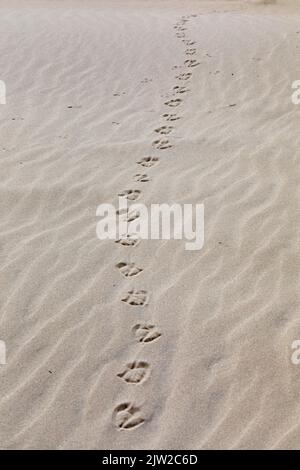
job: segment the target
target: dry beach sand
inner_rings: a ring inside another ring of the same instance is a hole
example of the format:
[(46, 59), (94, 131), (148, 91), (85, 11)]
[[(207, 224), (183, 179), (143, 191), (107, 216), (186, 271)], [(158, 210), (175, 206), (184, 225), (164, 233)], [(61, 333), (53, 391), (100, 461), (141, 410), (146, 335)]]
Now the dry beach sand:
[[(0, 337), (7, 346), (7, 365), (0, 365), (0, 447), (4, 449), (245, 449), (300, 448), (300, 367), (291, 363), (291, 343), (300, 337), (299, 281), (300, 107), (291, 103), (292, 82), (300, 78), (300, 7), (297, 2), (173, 1), (4, 0), (0, 5), (1, 29), (0, 77), (7, 85), (7, 105), (0, 105), (1, 130), (0, 155)], [(96, 207), (102, 203), (117, 204), (119, 192), (138, 189), (142, 203), (205, 203), (205, 244), (201, 251), (185, 251), (184, 241), (151, 240), (132, 246), (96, 239)]]

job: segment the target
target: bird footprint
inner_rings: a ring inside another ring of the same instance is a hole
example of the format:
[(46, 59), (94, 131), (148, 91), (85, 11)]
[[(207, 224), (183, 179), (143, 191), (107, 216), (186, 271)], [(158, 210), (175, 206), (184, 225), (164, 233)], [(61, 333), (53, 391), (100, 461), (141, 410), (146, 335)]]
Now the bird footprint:
[(122, 275), (127, 278), (128, 277), (132, 277), (136, 276), (142, 272), (144, 270), (138, 267), (137, 267), (135, 263), (129, 263), (121, 262), (116, 265)]
[(184, 43), (188, 46), (190, 46), (196, 44), (196, 42), (192, 40), (183, 40), (183, 44)]
[(187, 80), (191, 78), (192, 74), (191, 72), (186, 72), (188, 73), (182, 73), (176, 76), (175, 78), (179, 79), (180, 80)]
[(117, 243), (123, 246), (128, 247), (132, 247), (137, 246), (140, 241), (140, 239), (139, 238), (134, 236), (134, 235), (133, 235), (128, 234), (124, 235), (119, 239), (115, 241)]
[(166, 105), (170, 107), (176, 107), (180, 105), (182, 101), (182, 100), (178, 98), (179, 99), (172, 99), (166, 102), (165, 101), (165, 105)]
[(156, 129), (155, 128), (155, 132), (156, 132), (163, 135), (167, 135), (171, 133), (173, 129), (173, 127), (171, 126), (164, 126), (160, 127)]
[(126, 402), (119, 405), (115, 408), (113, 413), (116, 426), (122, 430), (126, 430), (133, 429), (143, 424), (146, 420), (141, 416), (140, 408), (129, 402)]
[(137, 324), (132, 328), (133, 333), (139, 342), (146, 343), (148, 343), (157, 340), (161, 335), (161, 334), (155, 325), (151, 324)]
[(128, 223), (133, 221), (139, 218), (140, 217), (140, 213), (138, 210), (118, 209), (116, 212), (117, 216), (120, 217), (124, 217), (125, 219)]
[(188, 59), (183, 63), (188, 67), (195, 67), (201, 64), (194, 59)]
[(180, 86), (174, 86), (173, 89), (175, 92), (176, 93), (181, 94), (185, 93), (189, 91), (186, 87)]
[(125, 190), (119, 193), (118, 196), (120, 197), (124, 197), (129, 200), (136, 200), (140, 197), (141, 193), (141, 191), (136, 189), (137, 190), (133, 190), (129, 189), (131, 190)]
[(141, 382), (147, 380), (148, 377), (150, 373), (149, 363), (142, 361), (135, 361), (127, 364), (123, 372), (117, 374), (118, 377), (123, 379), (126, 383), (132, 384), (136, 384)]
[(150, 180), (150, 179), (147, 174), (137, 174), (135, 175), (134, 175), (133, 179), (135, 180), (133, 181), (140, 182), (149, 182)]
[(151, 167), (157, 164), (158, 164), (159, 160), (158, 157), (154, 157), (150, 156), (149, 157), (145, 157), (141, 159), (141, 160), (137, 162), (138, 164), (144, 167)]
[(188, 50), (187, 48), (185, 52), (186, 54), (187, 55), (194, 55), (196, 53), (196, 49), (194, 48), (188, 48)]
[(133, 289), (129, 291), (128, 292), (121, 300), (129, 305), (134, 306), (144, 306), (147, 304), (148, 300), (148, 296), (147, 291), (143, 290), (135, 290)]
[(152, 145), (158, 149), (162, 150), (171, 148), (172, 146), (168, 140), (155, 140)]
[(164, 116), (163, 117), (168, 121), (175, 121), (180, 119), (180, 117), (175, 114), (170, 114), (166, 113), (162, 115)]

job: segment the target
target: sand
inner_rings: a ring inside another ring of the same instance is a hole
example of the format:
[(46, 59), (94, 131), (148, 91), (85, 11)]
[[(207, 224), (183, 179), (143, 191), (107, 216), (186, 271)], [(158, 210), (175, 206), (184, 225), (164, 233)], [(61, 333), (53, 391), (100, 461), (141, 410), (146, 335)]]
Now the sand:
[[(299, 287), (300, 107), (291, 102), (292, 82), (299, 79), (300, 7), (294, 2), (227, 2), (177, 1), (75, 1), (1, 1), (0, 79), (7, 85), (7, 105), (1, 105), (0, 175), (0, 338), (7, 346), (7, 365), (0, 365), (0, 445), (4, 449), (300, 449), (300, 367), (291, 363), (291, 342), (300, 338)], [(116, 204), (121, 190), (139, 189), (142, 203), (205, 203), (205, 244), (201, 251), (186, 251), (181, 240), (143, 240), (134, 248), (96, 237), (96, 207), (103, 203)], [(124, 300), (130, 290), (145, 291), (145, 305), (134, 306)], [(118, 263), (134, 263), (141, 271), (135, 276), (125, 277)], [(157, 158), (155, 166), (145, 167), (136, 162), (148, 156)], [(164, 104), (173, 98), (182, 100), (174, 108)], [(178, 119), (169, 122), (164, 114), (175, 114)], [(169, 135), (161, 134), (163, 126), (171, 126)], [(168, 141), (171, 147), (163, 149), (158, 141)], [(145, 174), (148, 181), (137, 181), (137, 174)], [(175, 77), (191, 72), (185, 81)], [(185, 87), (178, 94), (174, 86)]]

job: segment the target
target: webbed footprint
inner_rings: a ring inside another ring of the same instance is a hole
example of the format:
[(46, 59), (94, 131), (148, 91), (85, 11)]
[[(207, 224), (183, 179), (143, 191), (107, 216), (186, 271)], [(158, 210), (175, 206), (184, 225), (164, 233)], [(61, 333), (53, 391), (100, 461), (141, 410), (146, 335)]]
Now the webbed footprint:
[(113, 416), (115, 423), (118, 428), (122, 430), (126, 430), (133, 429), (143, 424), (146, 420), (141, 416), (140, 408), (129, 402), (126, 402), (119, 405), (114, 409)]
[(131, 306), (144, 306), (147, 304), (148, 300), (148, 294), (146, 290), (137, 290), (133, 289), (129, 291), (128, 291), (126, 295), (120, 300), (125, 303), (126, 303)]
[(138, 384), (147, 379), (150, 373), (150, 367), (148, 363), (144, 361), (135, 361), (127, 364), (123, 372), (117, 374), (118, 377), (123, 379), (126, 383), (133, 384)]
[(186, 61), (185, 59), (184, 65), (187, 65), (185, 66), (192, 68), (190, 67), (195, 67), (201, 64), (194, 59), (187, 59)]
[(173, 89), (175, 92), (176, 93), (181, 94), (185, 93), (189, 91), (190, 90), (185, 87), (181, 86), (174, 86)]
[(122, 275), (127, 278), (128, 277), (134, 277), (140, 274), (143, 270), (143, 269), (138, 267), (135, 263), (132, 262), (132, 263), (121, 262), (116, 265)]
[(140, 216), (140, 214), (138, 210), (118, 209), (116, 212), (117, 216), (120, 217), (124, 217), (125, 219), (128, 223), (133, 221), (139, 218)]
[(137, 174), (133, 176), (134, 181), (139, 182), (143, 182), (141, 183), (148, 182), (150, 181), (150, 179), (147, 174)]
[(191, 72), (186, 72), (188, 73), (182, 73), (176, 76), (175, 78), (179, 79), (180, 80), (187, 80), (191, 78), (192, 74)]
[(132, 247), (137, 246), (140, 241), (140, 239), (139, 238), (134, 236), (135, 235), (126, 234), (119, 239), (114, 242), (117, 243), (123, 246), (128, 247)]
[(191, 40), (183, 40), (183, 43), (187, 45), (188, 46), (195, 45), (196, 43), (195, 41)]
[(188, 48), (187, 50), (186, 48), (185, 54), (188, 55), (194, 55), (196, 53), (196, 49), (194, 48)]
[(172, 99), (164, 103), (166, 105), (170, 107), (176, 107), (180, 105), (182, 101), (182, 100), (178, 98), (176, 99)]
[(161, 335), (160, 331), (159, 331), (155, 325), (146, 323), (144, 324), (138, 324), (133, 327), (132, 331), (135, 336), (139, 342), (145, 343), (149, 343), (158, 339)]
[(119, 193), (118, 196), (120, 197), (124, 197), (129, 200), (136, 200), (140, 197), (141, 193), (141, 191), (136, 189), (135, 190), (131, 190), (125, 190)]
[(170, 114), (166, 113), (162, 115), (166, 120), (171, 122), (174, 121), (178, 120), (181, 118), (175, 114)]
[(142, 166), (145, 167), (151, 167), (159, 163), (159, 161), (158, 157), (154, 157), (150, 156), (149, 157), (145, 157), (138, 161), (137, 163)]
[(168, 140), (161, 140), (161, 139), (153, 142), (152, 145), (156, 148), (160, 150), (163, 150), (171, 148), (172, 146)]
[(171, 126), (162, 126), (160, 127), (156, 129), (155, 128), (155, 132), (156, 132), (163, 135), (167, 135), (171, 133), (173, 129), (173, 127)]

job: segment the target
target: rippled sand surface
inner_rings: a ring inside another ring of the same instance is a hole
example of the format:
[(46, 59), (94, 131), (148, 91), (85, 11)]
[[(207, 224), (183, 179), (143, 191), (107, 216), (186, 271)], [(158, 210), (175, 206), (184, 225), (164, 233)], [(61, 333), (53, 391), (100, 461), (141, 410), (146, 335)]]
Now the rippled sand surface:
[[(0, 442), (3, 449), (148, 449), (243, 449), (300, 448), (300, 367), (291, 363), (291, 343), (300, 337), (299, 281), (300, 107), (291, 103), (292, 82), (300, 78), (300, 7), (265, 2), (137, 1), (59, 1), (1, 2), (0, 78), (7, 86), (7, 105), (0, 105), (0, 337), (7, 346), (7, 364), (0, 366)], [(102, 203), (117, 204), (119, 194), (132, 189), (142, 203), (205, 203), (205, 244), (201, 251), (186, 251), (183, 241), (142, 241), (136, 246), (96, 239), (96, 207)]]

